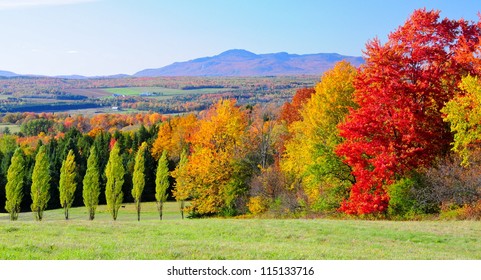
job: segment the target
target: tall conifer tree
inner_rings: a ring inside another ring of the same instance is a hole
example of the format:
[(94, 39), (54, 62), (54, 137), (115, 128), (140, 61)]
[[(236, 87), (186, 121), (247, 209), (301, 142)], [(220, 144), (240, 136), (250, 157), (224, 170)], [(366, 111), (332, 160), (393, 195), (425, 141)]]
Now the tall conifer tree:
[(167, 153), (164, 149), (158, 163), (156, 174), (156, 181), (155, 179), (156, 187), (156, 193), (155, 195), (159, 212), (160, 221), (162, 220), (163, 212), (163, 204), (167, 199), (167, 190), (169, 186), (169, 173), (167, 155)]
[(141, 203), (141, 199), (145, 184), (145, 155), (147, 148), (147, 143), (143, 142), (141, 146), (136, 155), (134, 168), (132, 181), (133, 183), (133, 187), (131, 192), (134, 199), (137, 212), (138, 221), (140, 221)]
[(23, 189), (25, 173), (24, 171), (25, 167), (25, 162), (21, 148), (17, 148), (11, 160), (11, 164), (8, 169), (7, 176), (7, 183), (5, 187), (6, 195), (6, 204), (5, 208), (10, 214), (10, 220), (17, 220), (20, 210), (20, 206), (23, 196)]
[(107, 164), (105, 172), (107, 180), (105, 193), (106, 197), (107, 207), (111, 214), (114, 221), (117, 219), (119, 209), (123, 200), (123, 196), (122, 187), (124, 182), (125, 168), (123, 165), (122, 158), (120, 154), (120, 149), (118, 141), (117, 141), (110, 152), (109, 160)]
[(31, 195), (32, 199), (31, 209), (35, 214), (36, 220), (41, 221), (43, 218), (43, 212), (46, 207), (50, 197), (49, 191), (51, 178), (49, 168), (50, 164), (46, 154), (46, 150), (45, 146), (41, 146), (37, 154), (35, 159), (35, 163), (32, 175)]
[(90, 154), (88, 158), (87, 165), (87, 170), (83, 180), (83, 198), (84, 204), (87, 208), (89, 213), (89, 220), (93, 220), (95, 216), (95, 212), (99, 202), (100, 189), (100, 185), (99, 178), (100, 178), (99, 165), (97, 154), (94, 146), (92, 146), (90, 150)]
[(60, 204), (64, 209), (65, 219), (68, 220), (69, 216), (69, 209), (73, 203), (75, 191), (77, 186), (76, 179), (76, 166), (74, 152), (70, 149), (66, 158), (62, 163), (60, 175), (59, 189), (60, 197)]

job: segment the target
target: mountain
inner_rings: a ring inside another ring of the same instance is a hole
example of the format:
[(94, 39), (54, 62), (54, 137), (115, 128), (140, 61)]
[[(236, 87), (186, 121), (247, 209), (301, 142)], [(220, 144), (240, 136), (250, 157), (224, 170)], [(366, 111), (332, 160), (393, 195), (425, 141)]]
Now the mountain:
[(363, 57), (346, 56), (335, 53), (326, 53), (299, 55), (295, 54), (289, 54), (285, 52), (266, 54), (257, 54), (244, 50), (236, 49), (226, 51), (216, 56), (200, 58), (184, 62), (177, 62), (161, 68), (153, 69), (145, 69), (134, 74), (134, 76), (141, 77), (168, 76), (270, 76), (293, 75), (319, 75), (333, 66), (337, 62), (345, 59), (357, 67), (364, 62)]
[(4, 71), (0, 70), (0, 77), (14, 77), (19, 76), (21, 75), (8, 71)]

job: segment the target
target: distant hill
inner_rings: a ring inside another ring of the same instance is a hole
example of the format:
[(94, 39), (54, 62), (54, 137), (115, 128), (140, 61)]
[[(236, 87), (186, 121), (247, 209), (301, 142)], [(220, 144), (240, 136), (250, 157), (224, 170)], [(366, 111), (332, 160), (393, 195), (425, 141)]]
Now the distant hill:
[(256, 54), (245, 50), (233, 49), (212, 57), (205, 57), (183, 62), (177, 62), (161, 68), (153, 69), (146, 69), (134, 74), (134, 76), (141, 77), (168, 76), (260, 76), (295, 75), (319, 75), (331, 68), (337, 62), (343, 60), (348, 61), (357, 67), (364, 62), (363, 57), (346, 56), (335, 53), (326, 53), (299, 55), (295, 54), (289, 54), (285, 52), (268, 54)]
[(14, 77), (19, 76), (21, 75), (8, 71), (4, 71), (0, 70), (0, 77)]

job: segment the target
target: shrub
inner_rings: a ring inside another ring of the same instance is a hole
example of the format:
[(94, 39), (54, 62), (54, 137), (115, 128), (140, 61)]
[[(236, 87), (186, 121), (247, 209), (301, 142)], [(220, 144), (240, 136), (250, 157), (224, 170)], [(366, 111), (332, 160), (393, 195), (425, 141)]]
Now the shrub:
[(293, 213), (299, 209), (299, 198), (298, 189), (288, 189), (285, 177), (279, 169), (275, 166), (272, 166), (265, 169), (262, 169), (260, 174), (254, 177), (250, 183), (250, 194), (251, 198), (248, 203), (249, 210), (252, 214), (251, 207), (255, 211), (261, 211), (266, 212), (267, 210), (276, 216), (285, 214), (286, 213)]
[(441, 210), (440, 219), (449, 220), (481, 220), (481, 199), (478, 202), (461, 206), (461, 207), (455, 204), (443, 205)]
[(461, 159), (457, 156), (453, 156), (442, 160), (435, 166), (428, 169), (423, 175), (425, 183), (429, 187), (430, 191), (429, 195), (431, 200), (436, 201), (443, 212), (454, 210), (478, 203), (481, 198), (481, 158), (478, 154), (477, 160), (465, 168), (461, 163)]
[(390, 199), (388, 209), (388, 215), (393, 216), (405, 217), (410, 216), (415, 213), (416, 201), (412, 192), (413, 188), (416, 183), (413, 179), (409, 178), (403, 178), (388, 187), (388, 192)]
[(429, 214), (438, 213), (439, 211), (438, 201), (434, 199), (431, 194), (433, 190), (431, 185), (427, 184), (423, 174), (413, 172), (410, 176), (400, 179), (393, 184), (387, 187), (387, 189), (390, 199), (388, 209), (388, 215), (392, 218), (413, 219), (417, 216), (425, 214)]
[(249, 212), (255, 215), (261, 214), (267, 211), (268, 209), (269, 203), (267, 200), (260, 196), (255, 196), (250, 198), (248, 203), (247, 204), (247, 205)]

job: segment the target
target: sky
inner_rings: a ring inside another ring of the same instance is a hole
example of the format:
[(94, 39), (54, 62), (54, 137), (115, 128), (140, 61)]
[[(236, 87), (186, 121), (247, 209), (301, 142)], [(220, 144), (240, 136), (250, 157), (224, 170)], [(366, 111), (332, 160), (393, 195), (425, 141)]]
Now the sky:
[(158, 68), (177, 62), (208, 56), (213, 56), (230, 49), (244, 49), (258, 54), (265, 53), (287, 52), (296, 54), (335, 53), (354, 56), (361, 56), (367, 41), (376, 37), (385, 42), (388, 34), (404, 23), (413, 11), (420, 8), (440, 10), (442, 17), (478, 21), (478, 13), (481, 9), (481, 0), (439, 0), (435, 1), (393, 0), (328, 0), (140, 0), (0, 0), (0, 70), (11, 71), (19, 74), (56, 75), (70, 75), (75, 74), (89, 76), (121, 74), (131, 74), (147, 68)]

